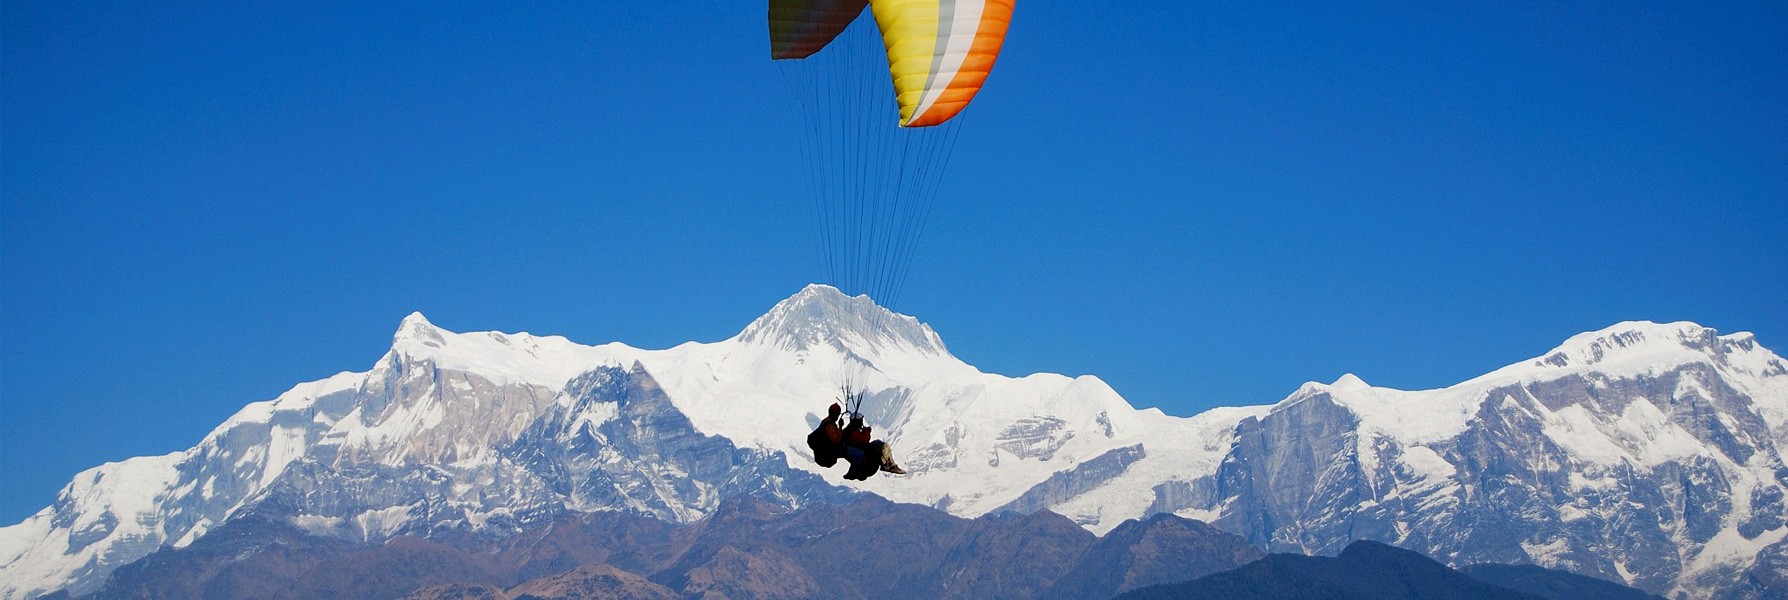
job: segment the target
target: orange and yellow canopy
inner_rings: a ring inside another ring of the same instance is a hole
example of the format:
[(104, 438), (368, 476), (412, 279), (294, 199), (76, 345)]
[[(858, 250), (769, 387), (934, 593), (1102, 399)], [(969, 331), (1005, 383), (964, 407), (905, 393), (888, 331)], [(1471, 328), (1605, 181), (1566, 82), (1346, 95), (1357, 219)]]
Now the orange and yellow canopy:
[(907, 127), (925, 127), (944, 123), (965, 108), (982, 86), (997, 57), (1006, 34), (1015, 0), (770, 0), (769, 21), (773, 59), (803, 59), (823, 49), (868, 7), (881, 31), (900, 112), (900, 125)]

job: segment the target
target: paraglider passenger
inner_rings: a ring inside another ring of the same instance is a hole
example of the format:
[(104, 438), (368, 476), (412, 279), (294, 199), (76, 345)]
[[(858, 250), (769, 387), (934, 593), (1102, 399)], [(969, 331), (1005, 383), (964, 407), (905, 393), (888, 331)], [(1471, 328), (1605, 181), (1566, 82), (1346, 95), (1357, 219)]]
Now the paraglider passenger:
[(865, 480), (879, 470), (897, 474), (907, 473), (893, 461), (891, 447), (883, 440), (873, 440), (871, 428), (865, 424), (861, 414), (854, 414), (843, 431), (845, 445), (847, 449), (847, 459), (851, 465), (845, 476), (846, 479)]

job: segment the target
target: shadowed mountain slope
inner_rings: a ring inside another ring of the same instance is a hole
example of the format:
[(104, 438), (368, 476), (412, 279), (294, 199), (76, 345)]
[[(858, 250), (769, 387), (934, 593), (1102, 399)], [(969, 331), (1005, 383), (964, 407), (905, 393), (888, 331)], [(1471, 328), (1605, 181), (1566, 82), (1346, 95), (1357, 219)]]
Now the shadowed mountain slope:
[(708, 518), (682, 526), (628, 513), (566, 514), (546, 526), (497, 541), (467, 534), (436, 541), (404, 536), (379, 545), (351, 544), (259, 519), (234, 521), (186, 548), (164, 550), (116, 571), (94, 598), (356, 598), (375, 599), (490, 594), (494, 589), (512, 597), (568, 598), (668, 592), (680, 597), (779, 598), (1065, 598), (1097, 600), (1135, 586), (1236, 568), (1263, 555), (1240, 538), (1169, 514), (1120, 526), (1121, 535), (1100, 538), (1058, 515), (1046, 512), (965, 519), (926, 507), (896, 504), (868, 495), (848, 505), (815, 505), (796, 511), (744, 496), (722, 502)]

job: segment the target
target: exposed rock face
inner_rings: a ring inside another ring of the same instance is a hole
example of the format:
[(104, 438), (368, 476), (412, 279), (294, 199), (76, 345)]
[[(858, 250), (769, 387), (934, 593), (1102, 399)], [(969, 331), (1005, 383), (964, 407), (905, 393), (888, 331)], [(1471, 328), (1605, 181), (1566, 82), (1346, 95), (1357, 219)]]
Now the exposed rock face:
[(548, 521), (563, 511), (626, 510), (675, 522), (698, 519), (725, 497), (748, 495), (792, 506), (814, 501), (841, 501), (851, 494), (810, 473), (792, 470), (780, 455), (755, 449), (739, 449), (725, 440), (697, 432), (641, 366), (629, 370), (607, 365), (578, 376), (525, 428), (502, 440), (500, 448), (478, 454), (479, 459), (437, 464), (336, 463), (333, 467), (306, 460), (293, 464), (251, 503), (240, 510), (291, 521), (313, 532), (375, 543), (400, 535), (437, 536), (451, 531), (504, 536)]
[(1076, 497), (1101, 486), (1120, 475), (1132, 464), (1146, 456), (1145, 447), (1139, 444), (1115, 449), (1081, 464), (1072, 469), (1056, 473), (1046, 480), (1030, 488), (1021, 496), (997, 511), (1035, 512)]
[(751, 496), (793, 506), (822, 501), (844, 501), (851, 493), (832, 486), (815, 474), (790, 469), (784, 457), (777, 453), (739, 448), (724, 439), (698, 433), (646, 371), (637, 364), (630, 370), (604, 366), (570, 380), (560, 401), (545, 412), (541, 419), (502, 454), (534, 475), (570, 509), (580, 511), (627, 510), (682, 523), (700, 518), (726, 497)]
[(1754, 565), (1745, 571), (1740, 579), (1728, 588), (1730, 598), (1748, 600), (1788, 598), (1788, 539), (1769, 545), (1760, 552)]
[[(1051, 416), (1022, 418), (1004, 428), (996, 437), (995, 449), (1004, 452), (1021, 459), (1030, 458), (1049, 460), (1075, 433), (1067, 428), (1064, 420)], [(992, 460), (997, 464), (999, 453), (995, 452)]]
[(1220, 500), (1230, 507), (1217, 523), (1226, 529), (1240, 533), (1274, 550), (1292, 546), (1316, 552), (1337, 550), (1352, 539), (1350, 522), (1327, 518), (1337, 514), (1349, 514), (1368, 497), (1355, 452), (1358, 422), (1350, 412), (1335, 404), (1327, 394), (1319, 393), (1280, 405), (1284, 408), (1261, 419), (1247, 417), (1236, 426), (1236, 442), (1214, 477)]

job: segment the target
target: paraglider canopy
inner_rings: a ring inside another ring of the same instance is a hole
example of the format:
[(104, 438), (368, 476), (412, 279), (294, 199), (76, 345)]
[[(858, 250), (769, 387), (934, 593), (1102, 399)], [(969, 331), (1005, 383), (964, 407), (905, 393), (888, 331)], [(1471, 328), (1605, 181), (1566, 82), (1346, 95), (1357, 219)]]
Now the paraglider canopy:
[(979, 91), (998, 56), (1010, 22), (1015, 0), (770, 0), (769, 23), (773, 59), (802, 59), (817, 53), (833, 41), (868, 7), (881, 32), (903, 127), (926, 127), (942, 124), (961, 112)]

